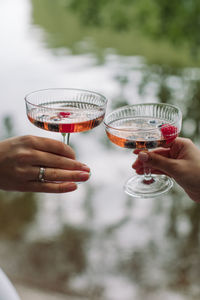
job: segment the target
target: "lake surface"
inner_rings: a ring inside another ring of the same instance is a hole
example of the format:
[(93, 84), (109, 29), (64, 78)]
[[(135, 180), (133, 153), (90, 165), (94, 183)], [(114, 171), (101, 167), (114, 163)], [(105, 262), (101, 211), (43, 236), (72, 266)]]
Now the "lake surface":
[[(166, 195), (153, 199), (134, 199), (123, 193), (123, 185), (133, 172), (131, 166), (135, 158), (132, 151), (109, 144), (102, 125), (89, 132), (71, 135), (71, 146), (75, 149), (78, 159), (91, 167), (92, 175), (88, 182), (80, 185), (77, 191), (71, 194), (59, 195), (40, 195), (37, 221), (30, 231), (29, 240), (53, 238), (65, 225), (89, 230), (91, 238), (84, 240), (83, 250), (86, 266), (79, 272), (70, 274), (66, 284), (74, 293), (83, 296), (87, 295), (87, 299), (124, 300), (140, 299), (169, 300), (199, 299), (200, 295), (199, 280), (200, 276), (199, 231), (200, 210), (183, 192), (177, 185)], [(0, 6), (1, 48), (0, 52), (1, 118), (8, 114), (13, 119), (15, 135), (30, 134), (58, 139), (62, 139), (59, 134), (46, 132), (35, 127), (27, 120), (24, 101), (24, 96), (31, 91), (52, 87), (65, 87), (82, 88), (96, 91), (108, 97), (108, 112), (119, 104), (159, 101), (158, 88), (161, 84), (157, 79), (158, 74), (151, 73), (157, 80), (150, 80), (143, 93), (140, 92), (145, 76), (149, 71), (143, 57), (117, 55), (116, 49), (105, 49), (102, 62), (94, 51), (88, 50), (85, 43), (80, 54), (73, 54), (73, 47), (53, 47), (53, 42), (56, 35), (39, 23), (36, 16), (43, 13), (37, 7), (37, 1), (19, 0), (2, 0)], [(180, 104), (183, 111), (185, 123), (183, 130), (186, 136), (191, 136), (197, 128), (199, 114), (193, 118), (189, 109), (190, 105), (182, 100), (184, 92), (183, 88), (184, 78), (168, 74), (167, 83), (174, 96), (174, 104)], [(186, 73), (198, 79), (199, 70), (185, 70)]]

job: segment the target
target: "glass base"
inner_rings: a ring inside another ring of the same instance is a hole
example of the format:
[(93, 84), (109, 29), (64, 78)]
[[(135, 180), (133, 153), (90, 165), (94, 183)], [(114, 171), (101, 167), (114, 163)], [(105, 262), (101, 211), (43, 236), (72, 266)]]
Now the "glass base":
[(151, 198), (156, 197), (165, 193), (171, 189), (173, 185), (173, 183), (172, 179), (167, 176), (163, 175), (152, 175), (152, 180), (150, 181), (146, 181), (145, 183), (144, 176), (140, 175), (135, 175), (128, 180), (124, 186), (124, 191), (129, 195), (134, 197), (143, 198)]

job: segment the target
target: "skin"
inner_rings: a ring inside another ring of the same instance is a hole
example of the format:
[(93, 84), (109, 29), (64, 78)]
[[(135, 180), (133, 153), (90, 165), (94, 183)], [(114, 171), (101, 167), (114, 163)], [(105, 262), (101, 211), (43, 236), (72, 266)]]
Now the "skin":
[(138, 150), (135, 150), (134, 153), (139, 155), (137, 159), (132, 166), (138, 174), (143, 174), (143, 165), (145, 162), (145, 166), (150, 167), (153, 174), (165, 174), (171, 177), (183, 188), (190, 198), (196, 202), (200, 202), (200, 151), (194, 144), (190, 139), (180, 138), (176, 138), (169, 146), (167, 149), (163, 148), (159, 148), (154, 150), (150, 152), (146, 152)]
[[(64, 193), (73, 191), (77, 189), (77, 186), (75, 182), (85, 181), (89, 179), (89, 175), (90, 169), (84, 164), (75, 160), (75, 154), (71, 147), (68, 146), (61, 142), (51, 139), (27, 135), (8, 139), (0, 142), (0, 189), (5, 190), (37, 192), (56, 193)], [(39, 170), (40, 166), (45, 167), (45, 182), (43, 183), (38, 181)]]

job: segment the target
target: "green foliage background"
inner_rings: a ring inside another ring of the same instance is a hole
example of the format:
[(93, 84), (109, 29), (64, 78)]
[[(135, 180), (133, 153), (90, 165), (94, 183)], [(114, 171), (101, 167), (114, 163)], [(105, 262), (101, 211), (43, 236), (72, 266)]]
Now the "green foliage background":
[(182, 44), (183, 45), (187, 45), (191, 50), (197, 54), (200, 43), (200, 37), (199, 33), (200, 25), (200, 20), (199, 16), (200, 12), (200, 2), (197, 0), (174, 0), (172, 1), (164, 0), (88, 0), (84, 1), (76, 0), (66, 1), (66, 4), (75, 11), (79, 13), (79, 16), (83, 23), (89, 25), (103, 26), (110, 27), (118, 31), (136, 29), (142, 31), (146, 34), (158, 39), (168, 40), (176, 45)]
[(102, 51), (108, 49), (112, 49), (121, 55), (137, 55), (145, 57), (147, 62), (153, 64), (162, 64), (169, 65), (176, 68), (192, 66), (193, 67), (200, 66), (199, 55), (199, 37), (200, 23), (199, 19), (200, 7), (198, 0), (177, 0), (173, 1), (161, 0), (83, 0), (59, 0), (55, 1), (51, 0), (32, 0), (32, 16), (33, 22), (43, 28), (49, 34), (47, 43), (50, 48), (55, 48), (66, 47), (72, 50), (73, 55), (85, 52), (92, 51), (102, 57)]

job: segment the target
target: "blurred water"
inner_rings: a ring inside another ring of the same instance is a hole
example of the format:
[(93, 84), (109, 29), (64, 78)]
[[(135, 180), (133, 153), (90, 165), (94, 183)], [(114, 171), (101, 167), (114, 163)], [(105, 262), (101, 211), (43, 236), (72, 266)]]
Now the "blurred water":
[[(198, 247), (199, 231), (198, 233), (200, 215), (195, 207), (179, 187), (175, 186), (169, 194), (156, 199), (133, 199), (123, 193), (123, 183), (132, 173), (131, 164), (135, 158), (130, 150), (122, 149), (109, 144), (105, 135), (103, 124), (90, 132), (71, 135), (71, 144), (77, 154), (77, 158), (91, 167), (92, 173), (91, 179), (86, 183), (80, 185), (77, 191), (71, 194), (61, 195), (40, 195), (40, 209), (35, 226), (29, 231), (28, 240), (45, 239), (57, 234), (63, 225), (67, 224), (91, 230), (91, 236), (84, 251), (88, 267), (79, 275), (72, 274), (68, 284), (75, 293), (86, 294), (89, 299), (127, 300), (136, 299), (181, 299), (199, 299), (200, 295), (199, 282), (199, 254)], [(105, 55), (103, 64), (98, 64), (95, 54), (90, 52), (72, 56), (70, 49), (64, 48), (52, 49), (47, 42), (45, 30), (34, 23), (31, 0), (1, 0), (0, 7), (1, 48), (0, 52), (1, 118), (6, 114), (11, 115), (14, 121), (16, 134), (30, 134), (60, 139), (59, 134), (46, 132), (35, 127), (28, 122), (25, 111), (24, 96), (31, 91), (51, 87), (65, 87), (82, 88), (97, 91), (109, 98), (108, 111), (123, 101), (130, 104), (147, 101), (158, 101), (157, 85), (153, 81), (141, 96), (139, 92), (145, 66), (143, 58), (120, 56), (109, 50)], [(181, 78), (170, 76), (167, 81), (176, 96), (177, 90), (181, 92)], [(181, 102), (184, 114), (187, 109), (187, 105)], [(196, 129), (191, 129), (190, 134)]]

